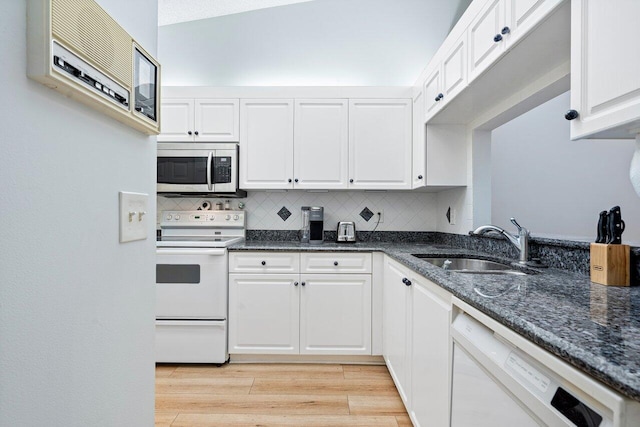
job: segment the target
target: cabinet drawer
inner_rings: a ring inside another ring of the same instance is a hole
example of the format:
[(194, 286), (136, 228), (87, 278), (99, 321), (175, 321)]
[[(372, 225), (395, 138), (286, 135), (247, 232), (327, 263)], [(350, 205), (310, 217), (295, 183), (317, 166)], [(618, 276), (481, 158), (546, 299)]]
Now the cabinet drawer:
[(319, 252), (315, 253), (301, 253), (301, 273), (371, 273), (371, 253), (364, 253)]
[(229, 272), (256, 273), (299, 273), (300, 269), (300, 259), (298, 253), (284, 252), (230, 252), (229, 257)]

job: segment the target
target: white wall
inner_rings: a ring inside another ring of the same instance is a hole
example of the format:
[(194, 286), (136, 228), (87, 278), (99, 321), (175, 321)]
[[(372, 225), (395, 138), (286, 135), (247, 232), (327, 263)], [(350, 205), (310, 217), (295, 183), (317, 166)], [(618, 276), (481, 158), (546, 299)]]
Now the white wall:
[[(149, 221), (149, 240), (125, 244), (118, 244), (118, 191), (124, 190), (154, 194), (155, 186), (155, 141), (26, 77), (26, 0), (0, 2), (3, 65), (0, 69), (0, 80), (3, 84), (3, 101), (0, 105), (0, 125), (2, 129), (2, 154), (0, 158), (0, 206), (2, 211), (0, 227), (0, 426), (152, 426), (154, 421), (154, 357), (153, 353), (155, 252), (154, 223)], [(155, 53), (157, 40), (156, 1), (99, 0), (105, 9), (151, 52)], [(155, 216), (154, 198), (150, 198), (150, 218)]]
[(310, 2), (160, 27), (159, 32), (159, 58), (163, 65), (164, 85), (187, 86), (335, 85), (372, 86), (412, 85), (470, 1), (466, 0), (318, 0)]
[(591, 140), (569, 141), (569, 124), (563, 117), (565, 111), (569, 109), (569, 93), (567, 92), (534, 109), (496, 129), (492, 133), (492, 223), (511, 230), (510, 217), (516, 217), (520, 224), (530, 229), (533, 235), (591, 241), (595, 239), (598, 213), (620, 204), (626, 224), (623, 242), (640, 246), (640, 199), (634, 191), (629, 181), (629, 167), (634, 148), (634, 140), (611, 140), (603, 141)]

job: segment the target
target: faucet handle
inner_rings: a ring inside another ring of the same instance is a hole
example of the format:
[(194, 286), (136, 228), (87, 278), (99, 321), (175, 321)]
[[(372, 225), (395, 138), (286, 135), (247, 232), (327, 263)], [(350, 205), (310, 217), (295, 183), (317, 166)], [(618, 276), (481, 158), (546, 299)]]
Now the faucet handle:
[(526, 228), (520, 226), (514, 217), (510, 218), (510, 221), (518, 230), (519, 235), (526, 234), (530, 233), (529, 232)]

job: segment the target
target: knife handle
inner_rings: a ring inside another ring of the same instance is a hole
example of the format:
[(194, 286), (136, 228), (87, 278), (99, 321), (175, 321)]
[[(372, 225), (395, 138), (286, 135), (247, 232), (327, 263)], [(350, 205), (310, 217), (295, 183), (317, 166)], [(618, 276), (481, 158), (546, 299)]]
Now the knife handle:
[(612, 244), (621, 244), (621, 236), (624, 229), (624, 222), (622, 219), (620, 206), (615, 206), (609, 210), (607, 222), (608, 233), (607, 243)]
[(607, 232), (608, 228), (607, 225), (608, 215), (607, 211), (601, 211), (599, 214), (599, 218), (597, 228), (597, 238), (595, 243), (603, 243), (603, 244), (607, 242)]

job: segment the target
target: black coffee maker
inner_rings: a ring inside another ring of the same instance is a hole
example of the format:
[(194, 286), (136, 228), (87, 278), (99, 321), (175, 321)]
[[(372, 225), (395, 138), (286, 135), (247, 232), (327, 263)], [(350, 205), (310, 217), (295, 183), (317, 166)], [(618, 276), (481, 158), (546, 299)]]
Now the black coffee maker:
[(309, 223), (310, 231), (309, 244), (314, 245), (319, 245), (323, 243), (324, 237), (324, 207), (309, 207)]

